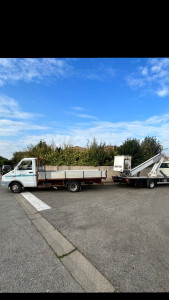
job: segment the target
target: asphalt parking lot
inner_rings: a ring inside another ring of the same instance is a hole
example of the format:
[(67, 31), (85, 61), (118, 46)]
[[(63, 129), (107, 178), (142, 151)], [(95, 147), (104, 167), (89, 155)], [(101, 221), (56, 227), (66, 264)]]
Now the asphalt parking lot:
[[(37, 234), (37, 243), (32, 245), (37, 247), (39, 236), (36, 232), (34, 226), (36, 220), (47, 220), (49, 225), (57, 231), (64, 238), (74, 247), (76, 251), (86, 259), (86, 263), (90, 263), (112, 286), (106, 286), (106, 288), (118, 292), (169, 292), (169, 217), (169, 185), (159, 186), (153, 189), (130, 187), (124, 184), (112, 183), (103, 185), (82, 186), (82, 190), (77, 193), (68, 192), (65, 188), (53, 189), (32, 189), (30, 188), (25, 190), (37, 197), (51, 208), (37, 212), (32, 206), (33, 211), (30, 219), (33, 225), (30, 229), (28, 237), (30, 241), (26, 242), (26, 234), (24, 237), (26, 243), (29, 243), (29, 253), (34, 253), (31, 248), (30, 240), (30, 236)], [(5, 226), (8, 235), (12, 237), (11, 229), (14, 230), (14, 224), (20, 222), (15, 231), (18, 238), (17, 228), (26, 233), (26, 227), (21, 229), (23, 221), (27, 222), (22, 212), (21, 207), (13, 203), (14, 194), (7, 190), (2, 193), (3, 197), (3, 207), (4, 222), (2, 219), (2, 226)], [(83, 289), (78, 285), (79, 280), (74, 280), (72, 276), (70, 291), (87, 291), (90, 283), (90, 279)], [(45, 257), (47, 258), (49, 252), (54, 264), (59, 264), (59, 271), (65, 258), (59, 260), (53, 257), (50, 249), (45, 248)], [(57, 288), (57, 280), (55, 280), (55, 289), (52, 285), (52, 271), (49, 291), (54, 290), (65, 291), (65, 286)], [(21, 248), (23, 259), (28, 256), (28, 248), (23, 245)], [(10, 260), (5, 256), (3, 260), (3, 270), (10, 265)], [(10, 244), (11, 240), (4, 237), (8, 244), (9, 252), (15, 246)], [(38, 254), (35, 255), (33, 267), (39, 270), (39, 266), (35, 267)], [(10, 216), (9, 222), (5, 216), (6, 211), (4, 207), (7, 207), (7, 215)], [(51, 260), (48, 271), (49, 272), (52, 267)], [(5, 271), (4, 272), (2, 278), (7, 278)], [(15, 286), (17, 286), (17, 275), (15, 278)], [(16, 194), (22, 198), (27, 202), (21, 194)], [(44, 242), (40, 240), (40, 247)], [(26, 290), (26, 276), (24, 285)], [(72, 273), (68, 270), (67, 276)], [(19, 211), (14, 213), (14, 208)], [(45, 262), (48, 266), (49, 259)], [(10, 212), (10, 205), (13, 210)], [(14, 236), (11, 241), (14, 243)], [(16, 257), (18, 253), (13, 253)], [(40, 280), (40, 274), (37, 274)], [(15, 215), (17, 219), (15, 222)], [(29, 284), (31, 287), (31, 280)]]
[[(60, 293), (81, 293), (85, 292), (84, 290), (73, 277), (54, 252), (44, 238), (39, 232), (30, 219), (31, 215), (28, 217), (23, 208), (14, 196), (16, 195), (6, 189), (2, 189), (0, 185), (0, 293)], [(33, 212), (36, 218), (37, 212), (31, 205), (24, 206), (30, 209), (29, 213)]]
[(101, 186), (83, 186), (81, 192), (76, 193), (72, 193), (63, 188), (39, 190), (37, 189), (29, 189), (30, 192), (52, 208), (39, 213), (53, 226), (85, 256), (111, 283), (119, 292), (169, 292), (169, 226), (169, 186), (159, 186), (153, 189), (129, 187), (123, 184), (114, 183)]

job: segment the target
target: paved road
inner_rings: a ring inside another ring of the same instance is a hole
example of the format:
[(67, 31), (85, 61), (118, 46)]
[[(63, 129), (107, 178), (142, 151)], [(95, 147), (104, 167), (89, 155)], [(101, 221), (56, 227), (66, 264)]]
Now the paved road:
[[(74, 280), (76, 271), (67, 260), (70, 256), (75, 267), (77, 262), (77, 251), (82, 257), (82, 261), (87, 260), (84, 266), (89, 264), (89, 268), (94, 267), (93, 276), (98, 275), (100, 282), (105, 281), (99, 278), (101, 273), (106, 280), (112, 285), (112, 291), (123, 292), (169, 292), (169, 205), (169, 186), (160, 186), (154, 189), (142, 188), (132, 188), (122, 184), (110, 184), (103, 186), (84, 186), (80, 193), (71, 193), (63, 188), (56, 190), (45, 190), (31, 189), (27, 190), (52, 208), (38, 212), (41, 218), (33, 220), (34, 224), (43, 219), (54, 229), (64, 237), (76, 250), (66, 257), (59, 260), (28, 218), (11, 192), (5, 191), (0, 195), (2, 219), (0, 218), (2, 239), (3, 243), (0, 246), (3, 270), (0, 274), (1, 291), (49, 291), (67, 291), (76, 292), (87, 291), (85, 283)], [(70, 273), (64, 265), (70, 266)], [(83, 268), (81, 275), (86, 272)], [(109, 290), (111, 286), (107, 285)]]
[(42, 211), (42, 215), (70, 241), (112, 284), (119, 292), (169, 292), (169, 196), (169, 186), (159, 186), (153, 189), (143, 188), (132, 188), (122, 184), (113, 184), (102, 186), (87, 186), (83, 187), (81, 192), (77, 193), (70, 193), (66, 189), (52, 190), (32, 190), (32, 193), (38, 197), (53, 209)]
[(67, 293), (84, 292), (83, 288), (77, 282), (55, 254), (48, 244), (32, 223), (14, 196), (11, 192), (0, 187), (0, 257), (0, 293), (25, 293), (58, 292), (62, 293), (67, 292)]

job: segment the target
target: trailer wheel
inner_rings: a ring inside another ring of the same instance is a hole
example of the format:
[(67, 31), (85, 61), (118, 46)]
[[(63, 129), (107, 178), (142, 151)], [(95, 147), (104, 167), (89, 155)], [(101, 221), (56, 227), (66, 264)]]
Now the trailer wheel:
[(77, 181), (71, 181), (67, 183), (67, 185), (68, 191), (73, 192), (78, 192), (80, 189), (80, 183)]
[(20, 193), (22, 189), (22, 185), (18, 182), (14, 182), (10, 184), (10, 190), (14, 193)]
[(151, 189), (155, 187), (155, 183), (152, 179), (149, 183), (149, 188), (151, 188)]

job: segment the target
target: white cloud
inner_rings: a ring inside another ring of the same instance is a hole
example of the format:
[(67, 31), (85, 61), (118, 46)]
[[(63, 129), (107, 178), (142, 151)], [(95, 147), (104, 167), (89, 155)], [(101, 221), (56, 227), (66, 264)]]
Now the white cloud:
[(97, 119), (97, 117), (91, 115), (85, 114), (77, 114), (75, 115), (81, 118), (95, 119)]
[(72, 139), (71, 135), (61, 134), (51, 134), (33, 135), (27, 134), (27, 136), (26, 134), (22, 140), (22, 144), (23, 142), (24, 147), (28, 147), (26, 146), (31, 145), (37, 144), (40, 140), (44, 140), (45, 141), (49, 144), (54, 140), (55, 143), (58, 147), (64, 144), (65, 143), (70, 143)]
[(18, 144), (17, 146), (16, 142), (11, 141), (7, 140), (0, 140), (0, 156), (4, 157), (9, 159), (12, 158), (13, 154), (15, 151), (19, 151)]
[(84, 108), (79, 106), (72, 107), (73, 111), (74, 110), (80, 111), (85, 109)]
[(115, 69), (114, 69), (110, 66), (104, 67), (106, 66), (101, 64), (100, 66), (94, 69), (91, 69), (89, 70), (84, 74), (85, 78), (92, 80), (96, 80), (101, 81), (108, 80), (114, 77), (116, 73)]
[(12, 153), (15, 151), (19, 151), (31, 144), (35, 144), (39, 142), (40, 138), (50, 144), (52, 140), (59, 146), (64, 143), (72, 143), (73, 145), (86, 146), (88, 140), (92, 140), (94, 136), (98, 142), (104, 142), (107, 144), (116, 145), (120, 145), (128, 138), (136, 138), (141, 140), (146, 136), (156, 136), (166, 148), (169, 134), (169, 114), (157, 115), (151, 117), (143, 121), (121, 122), (98, 121), (96, 117), (92, 115), (79, 113), (83, 110), (83, 107), (74, 107), (74, 112), (66, 112), (76, 116), (79, 118), (88, 120), (87, 124), (82, 123), (74, 124), (70, 128), (62, 127), (61, 128), (59, 123), (54, 123), (50, 122), (50, 126), (41, 125), (33, 118), (35, 114), (22, 111), (17, 101), (6, 96), (0, 96), (0, 135), (1, 139), (0, 144), (0, 155), (10, 158)]
[(151, 72), (153, 73), (157, 73), (161, 70), (161, 66), (159, 65), (155, 65), (151, 67)]
[(24, 81), (28, 82), (35, 81), (37, 82), (42, 80), (42, 79), (51, 75), (55, 77), (65, 77), (69, 76), (72, 72), (73, 71), (73, 67), (65, 60), (55, 58), (5, 58), (0, 58), (0, 85), (2, 86), (8, 83), (13, 83), (21, 80)]
[[(97, 120), (97, 117), (92, 115), (86, 114), (82, 114), (69, 111), (67, 111), (64, 113), (75, 116), (79, 118), (93, 119)], [(79, 111), (84, 109), (80, 107), (75, 108), (77, 109), (74, 108), (74, 110)]]
[(71, 76), (75, 76), (77, 78), (102, 81), (109, 80), (113, 78), (116, 73), (115, 69), (110, 66), (111, 65), (106, 66), (102, 63), (98, 66), (94, 66), (89, 68), (85, 67), (81, 70), (79, 66), (76, 69), (73, 64), (76, 63), (76, 59), (56, 58), (0, 58), (0, 86), (7, 84), (13, 84), (19, 81), (32, 82), (40, 82), (45, 79), (47, 79), (50, 75), (50, 80), (54, 80), (56, 78), (67, 78)]
[[(118, 122), (96, 121), (90, 123), (90, 128), (84, 129), (79, 126), (70, 128), (67, 130), (67, 134), (64, 134), (61, 130), (59, 134), (48, 134), (50, 133), (36, 135), (28, 133), (18, 139), (16, 143), (18, 145), (17, 148), (14, 142), (13, 149), (19, 148), (15, 152), (21, 150), (31, 144), (37, 144), (40, 140), (44, 140), (50, 144), (53, 140), (57, 146), (61, 146), (64, 142), (74, 144), (72, 145), (86, 146), (88, 140), (92, 141), (94, 136), (99, 143), (104, 142), (108, 145), (120, 145), (128, 138), (136, 138), (142, 140), (147, 136), (155, 136), (160, 142), (164, 148), (168, 148), (169, 142), (169, 114), (166, 114), (158, 116), (153, 116), (144, 121), (122, 122)], [(0, 146), (0, 156), (5, 149), (5, 144), (1, 143)], [(16, 128), (12, 130), (17, 130), (19, 125), (19, 131), (22, 124), (15, 124)], [(12, 122), (10, 127), (9, 125), (9, 130), (11, 130), (11, 136), (13, 123)], [(166, 154), (169, 154), (169, 150), (165, 150)], [(5, 152), (8, 153), (8, 146)], [(33, 127), (36, 128), (36, 125)]]
[(29, 119), (36, 115), (38, 114), (36, 114), (30, 113), (22, 111), (19, 106), (18, 102), (12, 98), (9, 97), (4, 95), (2, 96), (1, 94), (0, 99), (0, 117), (10, 118), (25, 119)]
[[(97, 122), (92, 122), (93, 126), (88, 129), (83, 129), (75, 128), (70, 131), (70, 135), (75, 144), (81, 146), (85, 146), (87, 140), (92, 140), (94, 136), (98, 142), (104, 142), (108, 145), (120, 145), (128, 138), (136, 138), (142, 140), (147, 136), (153, 136), (157, 138), (163, 146), (165, 148), (169, 148), (169, 114), (158, 116), (153, 116), (148, 119), (143, 121), (123, 122), (107, 122), (103, 121)], [(169, 156), (169, 150), (165, 150), (168, 151)]]
[(168, 95), (169, 93), (169, 88), (164, 87), (164, 88), (161, 89), (156, 92), (158, 96), (163, 97)]
[(136, 89), (134, 88), (139, 88), (145, 86), (145, 82), (144, 78), (139, 78), (138, 76), (136, 79), (134, 74), (132, 75), (125, 76), (127, 77), (125, 78), (127, 82), (130, 87)]
[(34, 113), (28, 112), (23, 111), (16, 100), (5, 95), (1, 95), (0, 98), (0, 136), (15, 136), (21, 133), (33, 130), (46, 130), (51, 128), (48, 126), (36, 124), (35, 120), (35, 117), (42, 117), (42, 115)]
[(141, 67), (141, 74), (146, 76), (147, 74), (148, 76), (148, 71), (147, 67)]
[(7, 119), (0, 119), (0, 136), (15, 136), (26, 131), (37, 130), (46, 130), (51, 128), (47, 126), (35, 125), (37, 124), (32, 124), (28, 122), (15, 121)]
[(165, 114), (158, 116), (154, 116), (149, 118), (144, 122), (147, 124), (154, 124), (154, 125), (158, 123), (162, 123), (167, 122), (169, 121), (169, 114)]
[(127, 82), (130, 87), (136, 89), (141, 87), (145, 87), (149, 91), (153, 92), (160, 97), (164, 97), (168, 95), (169, 93), (169, 58), (150, 58), (149, 60), (148, 58), (145, 66), (140, 66), (137, 71), (130, 74), (125, 78)]

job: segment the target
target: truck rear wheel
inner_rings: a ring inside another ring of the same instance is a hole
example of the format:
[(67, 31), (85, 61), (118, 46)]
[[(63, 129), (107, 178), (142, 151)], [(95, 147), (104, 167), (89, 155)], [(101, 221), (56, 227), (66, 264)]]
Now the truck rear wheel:
[(151, 188), (151, 189), (155, 187), (155, 183), (152, 179), (149, 183), (149, 188)]
[(10, 184), (10, 190), (14, 193), (20, 193), (22, 189), (22, 187), (20, 183), (18, 182), (14, 182)]
[(78, 192), (80, 189), (80, 183), (77, 181), (71, 181), (67, 183), (67, 185), (68, 191), (73, 192)]

